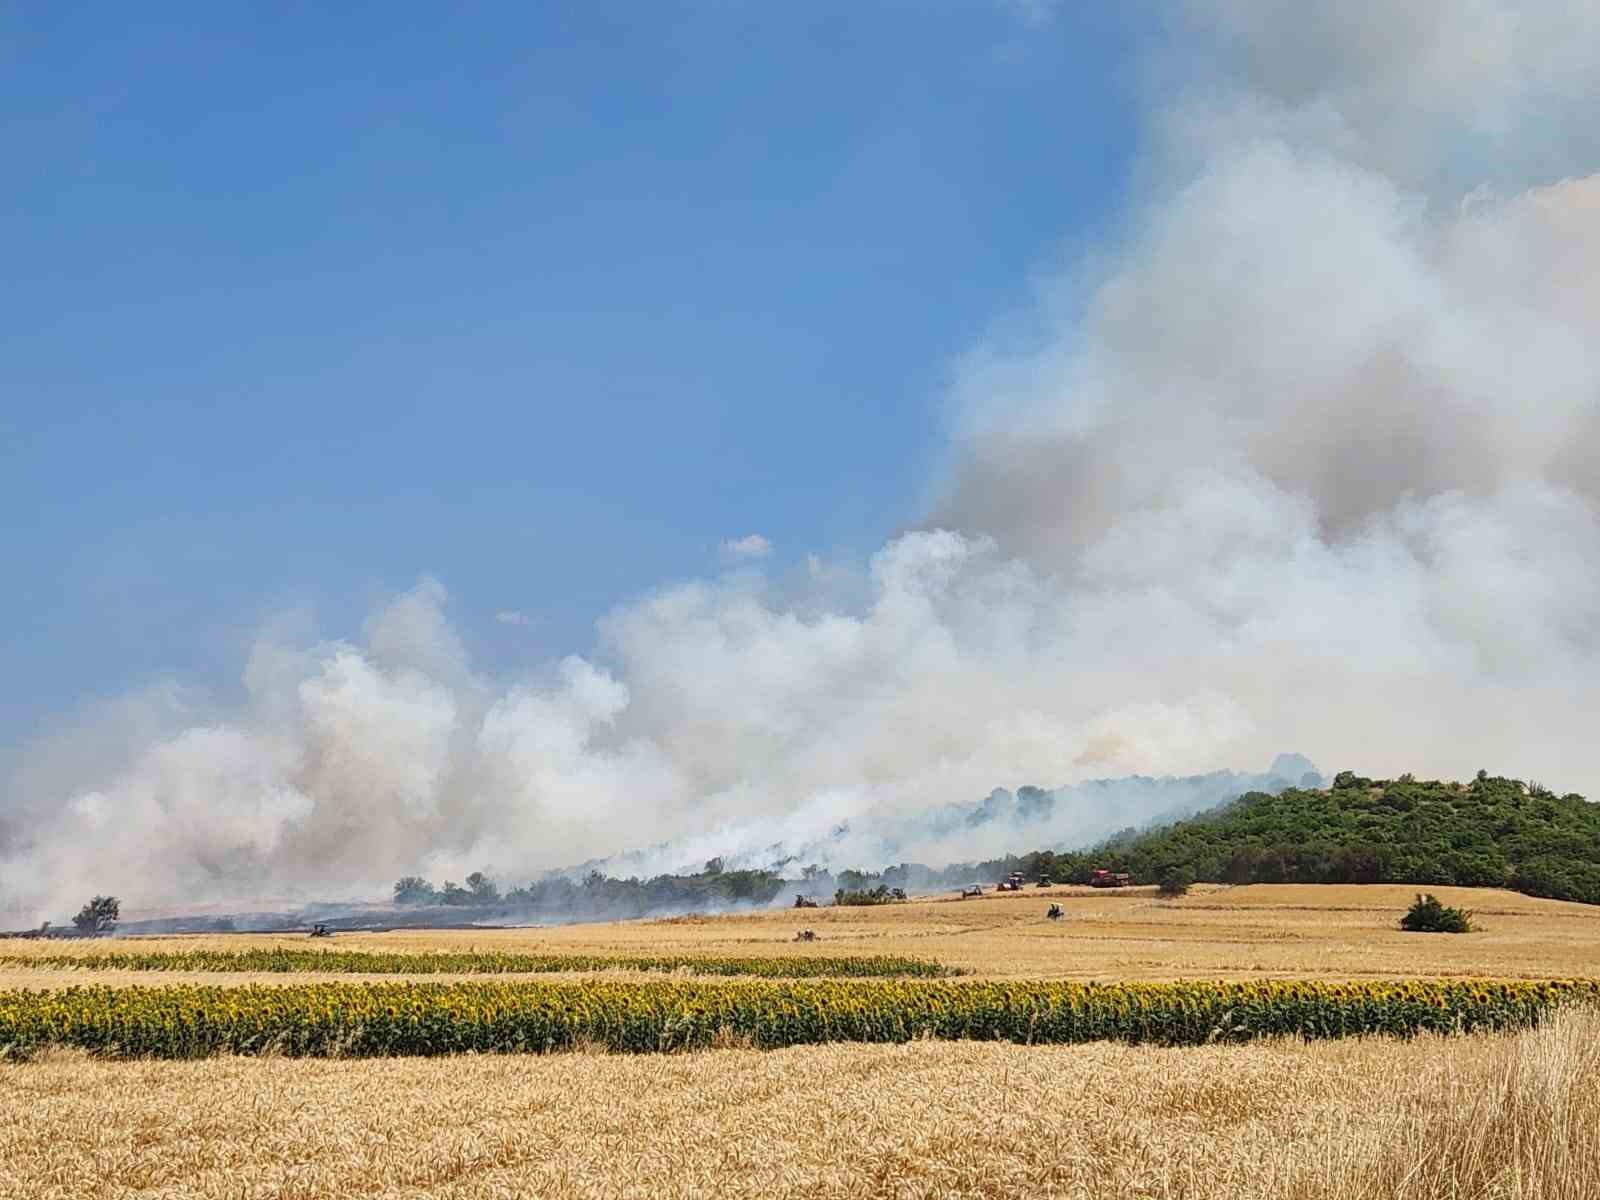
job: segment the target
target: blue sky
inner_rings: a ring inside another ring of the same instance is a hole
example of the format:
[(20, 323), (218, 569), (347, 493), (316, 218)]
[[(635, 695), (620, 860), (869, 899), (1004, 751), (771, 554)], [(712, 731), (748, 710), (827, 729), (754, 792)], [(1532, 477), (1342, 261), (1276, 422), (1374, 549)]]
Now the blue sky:
[[(1133, 147), (1129, 28), (1111, 16), (986, 0), (943, 3), (584, 3), (541, 4), (0, 5), (0, 136), (8, 178), (0, 202), (0, 535), (7, 586), (0, 588), (0, 744), (24, 738), (73, 705), (169, 676), (227, 689), (261, 623), (299, 611), (325, 636), (352, 636), (374, 601), (431, 574), (450, 588), (452, 616), (487, 668), (511, 671), (590, 644), (592, 621), (615, 602), (665, 580), (716, 570), (719, 541), (759, 531), (785, 561), (810, 551), (862, 555), (917, 515), (941, 447), (940, 411), (951, 360), (1026, 298), (1030, 278), (1117, 210)], [(527, 626), (495, 622), (503, 609), (528, 614)]]

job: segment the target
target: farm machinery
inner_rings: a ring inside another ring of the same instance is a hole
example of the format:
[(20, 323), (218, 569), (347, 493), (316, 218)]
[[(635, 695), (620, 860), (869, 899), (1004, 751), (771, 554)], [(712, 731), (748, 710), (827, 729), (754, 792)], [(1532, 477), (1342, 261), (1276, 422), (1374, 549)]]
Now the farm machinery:
[(1118, 888), (1132, 886), (1132, 876), (1125, 872), (1114, 872), (1104, 869), (1097, 868), (1092, 872), (1089, 882), (1090, 887), (1103, 888)]
[(996, 891), (1007, 892), (1021, 891), (1024, 886), (1024, 877), (1021, 871), (1013, 871), (1007, 878), (996, 886)]
[(977, 883), (968, 887), (963, 888), (960, 894), (961, 898), (981, 897), (983, 894), (983, 887)]
[(799, 909), (808, 908), (818, 908), (818, 903), (816, 899), (802, 894), (797, 894), (793, 908)]

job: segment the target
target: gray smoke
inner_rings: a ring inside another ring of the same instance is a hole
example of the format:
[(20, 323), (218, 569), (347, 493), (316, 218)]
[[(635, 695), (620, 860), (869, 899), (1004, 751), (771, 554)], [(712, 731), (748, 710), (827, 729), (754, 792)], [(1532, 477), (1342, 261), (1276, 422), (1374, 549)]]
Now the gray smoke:
[(940, 867), (954, 863), (972, 863), (1040, 849), (1083, 848), (1126, 830), (1174, 821), (1216, 807), (1249, 792), (1278, 793), (1289, 787), (1321, 787), (1327, 782), (1311, 762), (1298, 754), (1281, 754), (1264, 773), (1214, 772), (1188, 777), (1094, 779), (1052, 790), (1025, 785), (1015, 792), (997, 787), (984, 798), (931, 805), (902, 811), (868, 807), (841, 820), (803, 808), (781, 819), (745, 820), (582, 864), (568, 873), (580, 877), (592, 868), (618, 879), (693, 872), (714, 856), (728, 869), (781, 869), (791, 878), (810, 865), (829, 871), (872, 869), (906, 863)]
[(141, 901), (374, 892), (405, 871), (442, 877), (489, 865), (509, 877), (727, 827), (771, 829), (771, 844), (869, 812), (907, 816), (1023, 778), (1054, 785), (1119, 774), (1189, 774), (1263, 761), (1291, 745), (1331, 770), (1461, 776), (1483, 766), (1589, 792), (1600, 782), (1591, 748), (1600, 619), (1600, 208), (1600, 11), (1583, 2), (1198, 0), (1170, 9), (1174, 34), (1147, 61), (1148, 133), (1126, 225), (959, 361), (952, 397), (949, 466), (934, 483), (927, 522), (886, 544), (863, 569), (821, 562), (788, 576), (757, 555), (732, 555), (729, 573), (642, 596), (601, 619), (595, 647), (539, 677), (507, 684), (474, 670), (447, 621), (444, 589), (428, 581), (374, 615), (360, 641), (305, 647), (263, 641), (245, 670), (249, 702), (226, 715), (178, 691), (155, 692), (14, 756), (0, 803), (0, 897), (53, 916), (94, 889)]

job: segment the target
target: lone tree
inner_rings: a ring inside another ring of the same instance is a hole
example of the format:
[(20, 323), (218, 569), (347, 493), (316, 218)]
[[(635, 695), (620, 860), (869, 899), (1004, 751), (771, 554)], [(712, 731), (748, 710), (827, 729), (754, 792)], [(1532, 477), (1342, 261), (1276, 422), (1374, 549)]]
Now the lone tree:
[(1419, 894), (1414, 903), (1400, 922), (1402, 930), (1413, 932), (1467, 933), (1473, 930), (1470, 911), (1443, 905), (1436, 897), (1430, 894)]
[(499, 900), (500, 894), (497, 885), (480, 871), (467, 875), (465, 882), (475, 904), (493, 904)]
[(89, 933), (107, 932), (114, 929), (119, 916), (120, 904), (116, 897), (97, 895), (81, 909), (73, 919), (73, 924), (78, 930)]

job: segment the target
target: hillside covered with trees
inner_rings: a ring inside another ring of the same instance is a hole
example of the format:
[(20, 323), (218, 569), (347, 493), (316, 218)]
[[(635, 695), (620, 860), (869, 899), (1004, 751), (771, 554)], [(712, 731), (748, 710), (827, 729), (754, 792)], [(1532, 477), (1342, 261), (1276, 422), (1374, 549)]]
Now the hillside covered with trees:
[(1139, 834), (1130, 831), (1087, 853), (1038, 852), (979, 866), (994, 874), (1013, 868), (1065, 882), (1085, 879), (1094, 866), (1130, 872), (1138, 883), (1154, 883), (1174, 874), (1208, 882), (1406, 883), (1415, 885), (1505, 887), (1540, 897), (1600, 903), (1600, 807), (1575, 794), (1559, 796), (1541, 785), (1481, 773), (1467, 784), (1413, 779), (1373, 780), (1343, 771), (1328, 790), (1290, 789), (1276, 795), (1250, 793), (1207, 813)]

